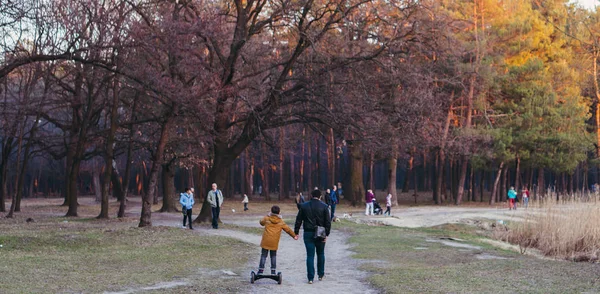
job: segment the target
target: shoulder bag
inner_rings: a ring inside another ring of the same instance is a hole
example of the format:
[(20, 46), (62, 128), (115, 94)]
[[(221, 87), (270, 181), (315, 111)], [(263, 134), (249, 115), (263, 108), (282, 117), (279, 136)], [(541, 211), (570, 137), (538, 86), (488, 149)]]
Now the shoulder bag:
[(324, 240), (327, 236), (325, 227), (317, 225), (315, 214), (314, 212), (314, 208), (311, 201), (311, 213), (313, 217), (313, 222), (315, 231), (314, 234), (314, 239), (319, 240)]

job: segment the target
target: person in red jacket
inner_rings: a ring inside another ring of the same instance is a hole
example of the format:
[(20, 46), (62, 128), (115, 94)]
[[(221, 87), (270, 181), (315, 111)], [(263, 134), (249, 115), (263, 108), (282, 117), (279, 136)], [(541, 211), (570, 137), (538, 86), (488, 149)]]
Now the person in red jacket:
[(375, 198), (375, 197), (372, 190), (370, 188), (367, 192), (365, 197), (366, 205), (365, 215), (374, 215), (373, 206), (373, 201)]

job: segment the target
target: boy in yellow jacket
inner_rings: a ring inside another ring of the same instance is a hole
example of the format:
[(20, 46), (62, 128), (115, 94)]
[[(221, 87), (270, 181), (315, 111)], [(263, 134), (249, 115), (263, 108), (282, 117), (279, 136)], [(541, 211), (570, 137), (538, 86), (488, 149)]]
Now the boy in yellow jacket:
[(283, 220), (280, 214), (280, 209), (277, 205), (271, 207), (271, 213), (260, 220), (260, 224), (265, 227), (260, 245), (262, 249), (261, 252), (261, 256), (258, 273), (259, 275), (263, 274), (265, 262), (268, 254), (270, 255), (271, 261), (271, 274), (276, 275), (276, 256), (279, 242), (282, 230), (283, 230), (296, 240), (299, 240), (297, 236)]

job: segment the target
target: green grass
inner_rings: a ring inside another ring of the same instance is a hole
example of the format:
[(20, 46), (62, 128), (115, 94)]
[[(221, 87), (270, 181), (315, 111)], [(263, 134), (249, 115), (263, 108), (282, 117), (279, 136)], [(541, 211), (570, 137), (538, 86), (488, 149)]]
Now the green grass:
[[(351, 233), (350, 242), (354, 244), (355, 257), (368, 261), (361, 268), (372, 273), (368, 281), (385, 293), (579, 293), (588, 291), (595, 292), (600, 291), (600, 265), (587, 263), (570, 263), (562, 261), (544, 260), (494, 248), (487, 244), (479, 241), (481, 237), (474, 235), (474, 230), (467, 227), (450, 229), (446, 226), (423, 229), (409, 229), (386, 226), (369, 226), (343, 221), (340, 228)], [(481, 246), (481, 250), (464, 251), (438, 243), (427, 242), (428, 239), (438, 239), (442, 237), (453, 237), (462, 239), (473, 245)], [(475, 255), (485, 253), (510, 259), (502, 260), (478, 260)], [(427, 247), (427, 250), (418, 250), (417, 247)]]
[(165, 227), (138, 228), (129, 221), (99, 221), (68, 219), (66, 223), (62, 218), (38, 220), (34, 223), (17, 223), (10, 221), (0, 223), (0, 245), (0, 293), (35, 293), (120, 291), (128, 289), (151, 286), (157, 283), (184, 280), (190, 284), (166, 291), (183, 293), (193, 290), (205, 293), (227, 293), (226, 289), (235, 289), (239, 283), (216, 274), (221, 269), (235, 270), (247, 263), (247, 258), (254, 248), (246, 243), (229, 238), (203, 235), (187, 230)]

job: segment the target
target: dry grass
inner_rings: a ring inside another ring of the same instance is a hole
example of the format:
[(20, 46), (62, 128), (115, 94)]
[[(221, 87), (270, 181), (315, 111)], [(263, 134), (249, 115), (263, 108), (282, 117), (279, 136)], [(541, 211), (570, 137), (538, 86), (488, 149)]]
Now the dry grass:
[(595, 197), (562, 199), (558, 201), (549, 197), (544, 201), (539, 201), (530, 205), (530, 209), (526, 214), (524, 222), (511, 223), (508, 231), (496, 233), (496, 237), (508, 242), (519, 245), (523, 252), (529, 248), (535, 248), (548, 256), (576, 261), (598, 261), (600, 253), (600, 203)]
[[(201, 232), (162, 226), (138, 228), (139, 216), (132, 213), (124, 219), (96, 220), (99, 209), (91, 198), (81, 198), (78, 218), (65, 218), (66, 207), (59, 207), (61, 199), (28, 199), (24, 201), (23, 210), (12, 219), (0, 218), (0, 256), (2, 261), (0, 267), (0, 293), (99, 293), (110, 291), (138, 290), (161, 283), (183, 282), (187, 285), (164, 291), (172, 293), (225, 293), (240, 292), (240, 282), (221, 275), (220, 270), (225, 269), (240, 272), (247, 263), (249, 255), (255, 247), (234, 239), (207, 235)], [(111, 216), (116, 214), (115, 204), (111, 202)], [(34, 222), (27, 222), (27, 218), (33, 218)]]

